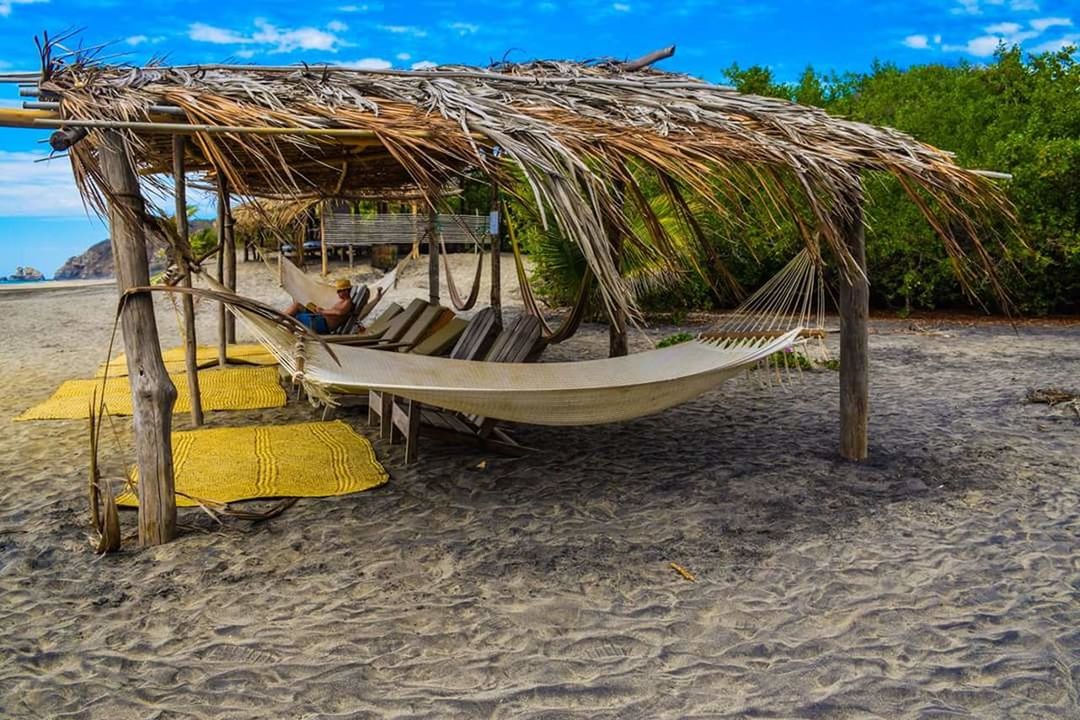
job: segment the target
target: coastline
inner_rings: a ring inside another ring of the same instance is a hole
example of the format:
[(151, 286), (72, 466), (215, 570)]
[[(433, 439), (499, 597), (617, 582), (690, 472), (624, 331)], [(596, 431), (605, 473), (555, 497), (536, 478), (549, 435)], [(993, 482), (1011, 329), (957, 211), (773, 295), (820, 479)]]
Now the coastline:
[(48, 292), (46, 291), (100, 287), (108, 285), (115, 285), (115, 278), (102, 278), (100, 279), (72, 280), (51, 280), (23, 281), (10, 281), (0, 282), (0, 293), (12, 294), (21, 293)]

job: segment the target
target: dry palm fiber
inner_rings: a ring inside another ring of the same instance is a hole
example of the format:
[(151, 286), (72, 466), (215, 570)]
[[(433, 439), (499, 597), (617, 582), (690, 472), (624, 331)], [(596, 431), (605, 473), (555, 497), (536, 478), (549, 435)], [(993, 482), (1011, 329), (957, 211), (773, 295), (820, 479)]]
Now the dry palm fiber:
[[(620, 63), (539, 62), (497, 65), (489, 69), (449, 66), (414, 72), (314, 66), (108, 66), (78, 55), (53, 62), (48, 43), (43, 53), (41, 91), (58, 100), (61, 116), (71, 121), (148, 124), (119, 126), (147, 182), (165, 191), (172, 158), (169, 135), (147, 131), (163, 120), (150, 109), (162, 105), (177, 109), (166, 120), (210, 127), (192, 134), (190, 169), (212, 176), (220, 172), (239, 195), (299, 199), (418, 188), (432, 208), (442, 188), (463, 172), (481, 171), (509, 195), (523, 187), (547, 226), (554, 225), (581, 248), (609, 310), (628, 309), (630, 292), (611, 255), (610, 230), (618, 231), (632, 248), (678, 265), (687, 261), (687, 248), (659, 222), (645, 222), (648, 239), (634, 237), (630, 216), (644, 213), (642, 184), (658, 184), (675, 207), (689, 207), (686, 199), (696, 199), (726, 220), (734, 238), (745, 219), (739, 208), (757, 204), (773, 217), (795, 216), (806, 243), (815, 253), (827, 246), (845, 273), (858, 273), (843, 238), (865, 172), (893, 174), (943, 241), (965, 286), (997, 285), (992, 260), (976, 231), (989, 217), (1011, 214), (1003, 195), (978, 174), (958, 166), (951, 155), (894, 130), (857, 123), (787, 101), (744, 94), (684, 76), (648, 70), (627, 71)], [(70, 149), (76, 179), (89, 201), (104, 210), (105, 185), (96, 151), (103, 135), (94, 129)]]
[[(286, 405), (287, 397), (278, 380), (277, 367), (233, 368), (203, 370), (199, 374), (203, 410), (241, 410), (280, 407)], [(102, 381), (98, 379), (65, 381), (50, 398), (20, 415), (17, 420), (84, 419), (88, 417), (88, 406), (96, 391), (101, 398)], [(107, 412), (113, 415), (132, 415), (131, 389), (126, 377), (110, 378), (104, 382), (104, 401)], [(173, 411), (178, 413), (190, 411), (190, 399), (187, 382), (183, 374), (173, 374), (169, 375), (177, 391), (177, 400)]]
[[(276, 365), (277, 359), (258, 343), (227, 345), (227, 361), (233, 363), (259, 366)], [(169, 374), (185, 373), (185, 348), (181, 346), (162, 351), (162, 359)], [(101, 377), (107, 371), (110, 377), (126, 376), (128, 371), (125, 353), (120, 353), (117, 357), (100, 367), (96, 377)], [(217, 364), (219, 359), (217, 346), (198, 346), (196, 356), (196, 363), (199, 368), (206, 368)]]
[[(388, 475), (376, 458), (370, 442), (341, 421), (278, 426), (221, 428), (172, 433), (172, 439), (177, 505), (187, 507), (212, 503), (224, 503), (247, 499), (278, 497), (328, 497), (358, 492), (380, 486), (387, 481)], [(138, 506), (136, 487), (131, 486), (116, 499), (122, 506)], [(137, 471), (133, 468), (131, 476), (133, 484), (138, 482)]]

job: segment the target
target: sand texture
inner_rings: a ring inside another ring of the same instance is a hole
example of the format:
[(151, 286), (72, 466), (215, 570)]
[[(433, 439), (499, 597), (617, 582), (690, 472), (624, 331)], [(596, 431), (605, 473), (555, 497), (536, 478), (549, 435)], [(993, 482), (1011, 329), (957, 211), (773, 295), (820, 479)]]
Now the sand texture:
[[(82, 421), (14, 422), (66, 379), (92, 376), (103, 360), (117, 299), (111, 286), (0, 294), (0, 696), (3, 718), (745, 718), (1080, 718), (1080, 421), (1069, 407), (1025, 404), (1028, 387), (1080, 387), (1080, 325), (984, 323), (876, 320), (871, 341), (871, 459), (860, 465), (837, 460), (837, 376), (831, 371), (807, 373), (790, 389), (733, 380), (688, 405), (630, 423), (586, 428), (515, 427), (514, 437), (537, 452), (511, 459), (443, 440), (424, 440), (419, 464), (402, 467), (399, 448), (374, 444), (392, 479), (375, 490), (337, 498), (305, 499), (271, 522), (213, 521), (198, 509), (181, 510), (182, 536), (168, 546), (96, 558), (87, 544), (86, 430)], [(320, 413), (293, 398), (285, 408), (207, 414), (211, 427), (308, 421)], [(119, 418), (101, 439), (104, 470), (118, 477), (132, 458), (130, 418)], [(607, 351), (606, 327), (587, 324), (576, 338), (546, 355), (547, 359), (599, 357)], [(286, 299), (262, 267), (241, 265), (241, 290), (282, 305)], [(426, 295), (426, 264), (418, 263), (386, 301)], [(178, 323), (168, 300), (157, 298), (165, 346), (179, 343)], [(201, 339), (214, 344), (215, 312), (201, 304)], [(361, 410), (335, 415), (374, 439)], [(463, 286), (472, 262), (454, 257)], [(135, 532), (135, 515), (123, 512), (124, 534)], [(513, 288), (512, 262), (504, 261), (504, 287)], [(697, 576), (691, 583), (670, 567), (674, 561)], [(648, 335), (659, 339), (676, 329), (657, 326)], [(180, 413), (175, 429), (191, 427)]]

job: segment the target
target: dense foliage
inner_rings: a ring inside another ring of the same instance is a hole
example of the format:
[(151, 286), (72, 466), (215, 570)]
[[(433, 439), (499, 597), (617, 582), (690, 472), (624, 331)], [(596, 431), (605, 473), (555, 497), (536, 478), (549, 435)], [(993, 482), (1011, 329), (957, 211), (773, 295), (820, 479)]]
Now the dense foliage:
[[(1001, 256), (997, 268), (1017, 309), (1025, 313), (1080, 313), (1080, 67), (1069, 51), (1025, 56), (1017, 48), (1000, 51), (991, 65), (920, 65), (904, 70), (890, 64), (875, 64), (868, 74), (822, 75), (808, 68), (797, 83), (777, 83), (768, 68), (731, 66), (725, 72), (728, 81), (744, 92), (783, 97), (862, 122), (894, 127), (928, 143), (956, 153), (960, 165), (1012, 173), (1012, 181), (1002, 181), (1021, 221), (1015, 233), (1004, 227), (987, 228), (987, 238)], [(971, 302), (954, 276), (942, 243), (893, 179), (867, 176), (867, 251), (874, 306), (898, 310), (969, 307)], [(684, 273), (672, 293), (670, 273), (650, 266), (647, 258), (626, 258), (624, 273), (643, 278), (635, 284), (641, 304), (650, 309), (687, 309), (725, 303), (722, 282), (711, 270), (724, 264), (746, 288), (756, 287), (796, 252), (799, 242), (794, 225), (776, 227), (752, 207), (744, 213), (750, 220), (733, 243), (732, 230), (704, 208), (695, 208), (712, 243), (708, 257), (696, 258), (702, 274)], [(518, 232), (539, 265), (549, 295), (557, 302), (573, 296), (583, 264), (570, 243), (523, 220)], [(995, 299), (987, 290), (978, 299), (992, 307)], [(652, 276), (665, 282), (645, 282)]]

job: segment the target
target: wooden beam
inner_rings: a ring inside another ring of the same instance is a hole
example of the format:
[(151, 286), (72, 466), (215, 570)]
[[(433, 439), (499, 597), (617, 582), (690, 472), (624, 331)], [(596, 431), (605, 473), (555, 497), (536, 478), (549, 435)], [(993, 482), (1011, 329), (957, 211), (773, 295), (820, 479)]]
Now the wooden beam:
[(435, 305), (439, 303), (440, 290), (439, 281), (439, 246), (437, 234), (437, 209), (432, 205), (429, 210), (427, 231), (429, 255), (429, 302)]
[(670, 58), (675, 54), (676, 46), (672, 45), (659, 49), (649, 53), (641, 57), (636, 60), (623, 63), (621, 67), (622, 71), (627, 72), (632, 72), (640, 70), (650, 66), (664, 59)]
[(856, 266), (842, 271), (839, 283), (838, 306), (840, 317), (840, 455), (848, 460), (862, 460), (868, 458), (868, 413), (869, 409), (868, 342), (868, 321), (869, 287), (867, 278), (861, 192), (854, 192), (847, 198), (847, 207), (839, 210), (846, 246)]
[[(171, 438), (172, 412), (176, 397), (176, 391), (162, 360), (153, 302), (149, 294), (139, 294), (128, 299), (121, 316), (129, 380), (132, 388), (134, 438), (140, 479), (138, 485), (139, 511), (139, 541), (142, 546), (162, 544), (172, 540), (176, 531), (176, 515)], [(129, 288), (150, 285), (144, 225), (145, 207), (137, 177), (123, 135), (113, 132), (103, 133), (98, 151), (104, 178), (108, 186), (110, 233), (118, 287), (121, 293)]]
[[(173, 136), (173, 152), (176, 219), (179, 247), (175, 249), (174, 256), (180, 270), (184, 273), (181, 282), (185, 287), (192, 287), (191, 268), (186, 256), (190, 251), (186, 198), (185, 154), (186, 138), (179, 136)], [(181, 299), (183, 320), (185, 335), (185, 365), (191, 401), (191, 416), (193, 426), (200, 427), (204, 421), (198, 373), (196, 328), (195, 321), (194, 298), (189, 294), (183, 294)]]

